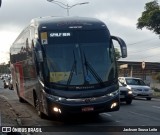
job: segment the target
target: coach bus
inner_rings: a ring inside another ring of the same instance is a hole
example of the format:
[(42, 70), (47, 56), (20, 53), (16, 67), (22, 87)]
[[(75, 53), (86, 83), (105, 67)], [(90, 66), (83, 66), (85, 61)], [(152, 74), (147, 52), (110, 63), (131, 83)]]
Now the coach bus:
[(122, 57), (125, 58), (127, 55), (127, 48), (125, 42), (120, 38), (115, 36), (111, 36), (107, 26), (101, 21), (95, 18), (79, 17), (39, 17), (41, 18), (32, 19), (29, 25), (21, 33), (10, 48), (11, 74), (12, 72), (14, 90), (16, 90), (20, 102), (26, 101), (35, 107), (40, 117), (46, 116), (51, 116), (67, 114), (75, 114), (98, 113), (115, 111), (119, 110), (120, 105), (117, 66), (113, 41), (114, 40), (120, 45)]

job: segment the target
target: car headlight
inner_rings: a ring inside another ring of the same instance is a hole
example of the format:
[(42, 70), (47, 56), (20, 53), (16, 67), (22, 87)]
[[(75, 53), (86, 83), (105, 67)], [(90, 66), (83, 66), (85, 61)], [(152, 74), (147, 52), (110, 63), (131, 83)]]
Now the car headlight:
[(133, 93), (131, 89), (130, 91), (129, 89), (128, 94), (132, 94)]

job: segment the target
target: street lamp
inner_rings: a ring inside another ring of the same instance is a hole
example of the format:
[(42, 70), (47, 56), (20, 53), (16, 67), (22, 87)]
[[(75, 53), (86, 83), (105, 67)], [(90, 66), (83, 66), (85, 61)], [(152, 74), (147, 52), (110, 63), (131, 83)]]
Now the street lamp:
[(69, 9), (70, 9), (75, 6), (79, 5), (88, 4), (89, 2), (78, 3), (71, 5), (65, 4), (59, 1), (53, 0), (48, 0), (46, 1), (51, 2), (58, 5), (59, 6), (64, 9), (67, 9), (67, 16), (69, 16)]
[(0, 0), (0, 8), (1, 6), (2, 0)]

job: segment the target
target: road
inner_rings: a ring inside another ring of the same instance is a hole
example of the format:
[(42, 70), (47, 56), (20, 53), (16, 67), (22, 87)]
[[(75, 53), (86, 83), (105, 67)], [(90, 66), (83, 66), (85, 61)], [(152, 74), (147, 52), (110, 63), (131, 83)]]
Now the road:
[[(104, 134), (106, 135), (106, 132), (102, 132), (106, 128), (110, 126), (111, 126), (111, 129), (116, 131), (116, 127), (119, 126), (127, 127), (128, 126), (130, 127), (135, 126), (139, 128), (143, 128), (143, 126), (148, 126), (152, 128), (159, 126), (160, 129), (160, 99), (154, 99), (150, 101), (144, 100), (146, 99), (141, 99), (133, 100), (132, 104), (130, 105), (126, 105), (125, 103), (121, 103), (121, 105), (120, 110), (116, 112), (104, 113), (103, 113), (98, 116), (79, 116), (77, 117), (73, 116), (69, 118), (67, 118), (63, 121), (52, 120), (46, 119), (40, 119), (37, 115), (35, 108), (27, 103), (19, 103), (18, 99), (14, 91), (12, 90), (7, 89), (3, 89), (3, 85), (1, 79), (0, 81), (0, 96), (6, 99), (11, 105), (15, 111), (16, 114), (20, 120), (19, 124), (23, 125), (24, 126), (46, 126), (56, 132), (52, 133), (46, 133), (47, 135), (50, 134), (56, 134), (63, 135), (74, 134), (78, 135), (83, 133), (83, 134), (87, 135), (94, 134)], [(156, 132), (119, 132), (121, 133), (113, 132), (107, 132), (107, 134), (114, 135), (128, 135), (126, 134), (133, 135), (138, 135), (136, 134), (145, 135), (156, 135), (160, 134), (160, 133)], [(41, 133), (34, 133), (34, 135), (38, 135)]]

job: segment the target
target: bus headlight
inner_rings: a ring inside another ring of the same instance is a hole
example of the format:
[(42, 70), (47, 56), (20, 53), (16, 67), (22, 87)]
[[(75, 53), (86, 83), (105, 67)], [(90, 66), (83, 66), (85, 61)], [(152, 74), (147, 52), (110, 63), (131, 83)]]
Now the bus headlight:
[(106, 95), (112, 97), (113, 97), (119, 94), (119, 90), (117, 90), (108, 94)]
[(111, 109), (115, 108), (118, 104), (119, 103), (115, 102), (113, 104), (112, 102)]
[(46, 94), (47, 97), (58, 102), (65, 101), (66, 101), (66, 98), (61, 97), (48, 94)]
[(61, 113), (61, 109), (57, 107), (53, 107), (53, 111), (57, 113)]

